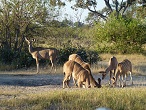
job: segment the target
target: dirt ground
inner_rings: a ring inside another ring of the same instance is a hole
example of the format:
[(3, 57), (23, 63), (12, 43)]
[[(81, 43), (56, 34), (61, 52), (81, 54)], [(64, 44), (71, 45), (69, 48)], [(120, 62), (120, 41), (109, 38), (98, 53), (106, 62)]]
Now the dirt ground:
[[(26, 92), (36, 93), (37, 92), (43, 92), (51, 90), (61, 90), (62, 88), (62, 82), (64, 75), (60, 73), (61, 74), (48, 74), (44, 73), (36, 74), (34, 71), (30, 70), (25, 70), (21, 71), (8, 71), (0, 72), (0, 90), (7, 91), (16, 90)], [(130, 79), (128, 76), (127, 87), (146, 87), (146, 75), (134, 75), (133, 78), (134, 85), (131, 85), (130, 81), (128, 80)], [(105, 78), (107, 79), (102, 80), (102, 85), (108, 85), (108, 83), (109, 75)], [(101, 74), (93, 74), (93, 76), (95, 79), (96, 80), (99, 78), (101, 78)], [(71, 88), (73, 84), (71, 80)]]

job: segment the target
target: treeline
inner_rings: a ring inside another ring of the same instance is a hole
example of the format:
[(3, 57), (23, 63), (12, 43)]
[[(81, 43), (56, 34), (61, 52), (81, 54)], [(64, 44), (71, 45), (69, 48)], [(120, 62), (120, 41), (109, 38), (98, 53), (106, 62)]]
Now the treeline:
[[(1, 4), (0, 15), (0, 58), (1, 70), (8, 65), (8, 69), (13, 69), (25, 67), (29, 67), (35, 64), (35, 60), (31, 56), (28, 51), (28, 46), (26, 43), (24, 38), (26, 37), (29, 39), (35, 38), (36, 42), (32, 45), (35, 47), (37, 46), (48, 47), (56, 47), (59, 51), (58, 64), (62, 65), (68, 58), (71, 53), (77, 53), (82, 56), (83, 60), (92, 63), (96, 63), (100, 59), (98, 55), (100, 53), (112, 53), (116, 54), (120, 53), (124, 54), (129, 53), (144, 53), (144, 45), (146, 42), (146, 23), (145, 19), (139, 19), (131, 17), (126, 17), (120, 16), (117, 18), (114, 13), (110, 15), (107, 21), (97, 21), (90, 24), (84, 24), (80, 22), (73, 23), (72, 21), (66, 19), (62, 21), (56, 20), (59, 15), (54, 10), (53, 12), (53, 8), (47, 8), (50, 7), (46, 2), (46, 4), (41, 0), (22, 1), (20, 0), (9, 0), (11, 1), (2, 0)], [(46, 60), (41, 62), (46, 63)]]

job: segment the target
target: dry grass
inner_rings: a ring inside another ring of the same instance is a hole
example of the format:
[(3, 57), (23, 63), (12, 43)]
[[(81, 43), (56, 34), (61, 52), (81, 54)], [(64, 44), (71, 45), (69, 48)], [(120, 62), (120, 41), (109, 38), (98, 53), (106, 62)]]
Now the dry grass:
[(137, 63), (135, 64), (143, 62), (146, 63), (146, 56), (145, 56), (141, 54), (129, 54), (123, 55), (119, 54), (113, 55), (115, 54), (111, 55), (113, 54), (100, 54), (100, 56), (103, 60), (108, 61), (110, 57), (114, 56), (117, 57), (118, 61), (120, 62), (125, 59), (128, 59), (134, 63)]
[(123, 55), (117, 54), (119, 55), (105, 54), (100, 54), (99, 56), (101, 57), (102, 61), (99, 61), (97, 64), (93, 65), (92, 66), (93, 73), (98, 73), (98, 71), (105, 70), (105, 69), (108, 65), (108, 60), (109, 62), (110, 57), (115, 56), (117, 58), (118, 62), (120, 62), (125, 59), (129, 59), (132, 63), (133, 69), (133, 74), (140, 75), (146, 75), (146, 56), (139, 54), (129, 54)]
[[(146, 94), (145, 77), (144, 79), (142, 75), (139, 80), (138, 78), (135, 83), (139, 85), (140, 86), (129, 86), (125, 88), (111, 88), (104, 85), (99, 90), (98, 88), (84, 89), (74, 88), (64, 89), (63, 90), (61, 85), (57, 86), (53, 85), (46, 85), (45, 87), (39, 86), (39, 85), (35, 87), (13, 86), (6, 85), (6, 86), (1, 85), (0, 88), (0, 110), (54, 110), (94, 110), (99, 107), (107, 107), (112, 109), (113, 110), (146, 110)], [(146, 75), (145, 70), (146, 72), (145, 66), (146, 68), (146, 60), (145, 56), (136, 54), (134, 55), (114, 55), (115, 57), (116, 56), (119, 62), (126, 58), (130, 60), (132, 62), (133, 66), (133, 70), (134, 74), (139, 74)], [(109, 54), (100, 54), (101, 59), (103, 60), (94, 65), (92, 65), (92, 71), (96, 73), (98, 73), (98, 71), (106, 68), (108, 63), (109, 58), (113, 56), (113, 55)], [(36, 74), (36, 69), (35, 67), (30, 70), (25, 69), (16, 71), (7, 71), (1, 73), (3, 74), (15, 74), (13, 75), (20, 73), (18, 74)], [(57, 70), (57, 74), (54, 78), (58, 77), (62, 72), (62, 66), (60, 66)], [(40, 74), (48, 74), (48, 69), (46, 69), (42, 68)], [(46, 80), (45, 79), (41, 77), (39, 77), (42, 81)], [(36, 80), (31, 78), (33, 77), (27, 77), (34, 81)], [(56, 80), (60, 80), (59, 79), (55, 79), (55, 82), (57, 82)], [(23, 75), (22, 76), (22, 78), (26, 78)], [(40, 75), (34, 75), (35, 77)], [(49, 77), (47, 78), (51, 77), (51, 73)]]
[[(146, 75), (146, 56), (145, 56), (141, 54), (129, 54), (123, 55), (119, 54), (113, 55), (115, 54), (99, 54), (99, 55), (102, 60), (103, 61), (99, 61), (95, 64), (91, 65), (91, 68), (93, 73), (98, 73), (99, 71), (106, 70), (104, 69), (108, 66), (108, 62), (110, 58), (110, 57), (115, 56), (117, 58), (118, 62), (120, 62), (125, 59), (129, 59), (132, 63), (133, 67), (133, 74), (138, 75)], [(0, 68), (1, 71), (10, 70), (13, 70), (13, 68), (16, 68), (12, 65), (2, 65), (1, 63)], [(41, 74), (43, 70), (43, 74), (46, 74), (50, 73), (49, 70), (51, 68), (50, 66), (48, 67), (42, 67), (40, 63), (40, 65), (41, 73), (39, 74)], [(56, 73), (58, 74), (62, 74), (62, 64), (61, 66), (57, 66), (57, 70)], [(36, 72), (36, 66), (32, 67), (34, 68), (28, 69), (28, 73), (30, 70), (33, 71), (34, 75)], [(24, 71), (24, 74), (26, 70), (27, 72), (27, 68), (23, 69), (17, 71), (22, 71), (22, 74)], [(16, 70), (13, 72), (17, 72)], [(5, 71), (7, 72), (9, 71)]]
[(18, 110), (22, 109), (25, 110), (93, 110), (99, 107), (107, 107), (112, 109), (113, 110), (145, 110), (146, 106), (146, 95), (145, 88), (125, 88), (121, 89), (117, 88), (103, 88), (101, 89), (66, 89), (62, 90), (45, 92), (39, 93), (24, 93), (20, 92), (19, 94), (15, 94), (10, 92), (8, 92), (4, 94), (0, 91), (0, 95), (11, 96), (10, 100), (6, 99), (1, 100), (0, 105), (0, 109), (3, 110), (17, 109)]

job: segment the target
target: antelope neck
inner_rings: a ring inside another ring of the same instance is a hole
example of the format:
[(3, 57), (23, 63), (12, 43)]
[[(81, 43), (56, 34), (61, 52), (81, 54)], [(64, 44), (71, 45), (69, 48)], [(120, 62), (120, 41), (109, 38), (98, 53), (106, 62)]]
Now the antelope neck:
[(29, 45), (29, 51), (30, 53), (34, 52), (33, 49), (32, 45)]

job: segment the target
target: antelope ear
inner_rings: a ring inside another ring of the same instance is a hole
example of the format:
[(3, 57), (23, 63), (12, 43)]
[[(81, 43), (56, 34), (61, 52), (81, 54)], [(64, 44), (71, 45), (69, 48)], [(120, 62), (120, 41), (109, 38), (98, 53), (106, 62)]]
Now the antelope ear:
[(25, 36), (25, 40), (28, 44), (29, 42), (29, 41)]
[(32, 38), (32, 42), (35, 42), (37, 40), (33, 39)]
[(114, 77), (111, 79), (115, 80), (117, 78)]
[(28, 40), (25, 36), (25, 40), (28, 41)]

